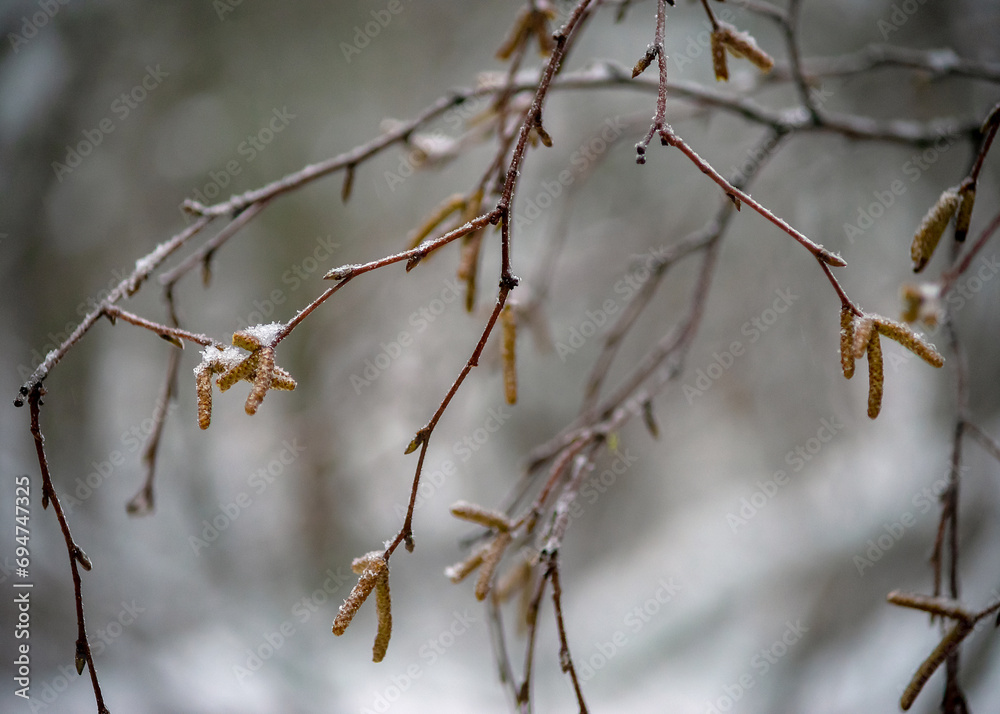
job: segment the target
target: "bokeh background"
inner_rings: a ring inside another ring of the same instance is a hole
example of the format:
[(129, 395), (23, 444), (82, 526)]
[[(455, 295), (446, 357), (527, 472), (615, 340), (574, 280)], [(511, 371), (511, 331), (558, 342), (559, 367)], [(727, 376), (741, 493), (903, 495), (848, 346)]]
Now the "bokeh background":
[[(565, 358), (522, 335), (519, 405), (505, 407), (495, 352), (470, 377), (434, 434), (416, 526), (417, 550), (392, 559), (395, 631), (384, 663), (370, 663), (374, 608), (366, 606), (343, 638), (332, 637), (329, 624), (353, 583), (349, 561), (396, 534), (415, 462), (401, 451), (437, 404), (478, 338), (486, 313), (466, 314), (455, 299), (430, 322), (414, 316), (451, 296), (457, 254), (445, 251), (408, 274), (392, 267), (354, 281), (283, 343), (278, 358), (301, 385), (293, 393), (272, 393), (254, 419), (243, 414), (242, 396), (217, 395), (211, 430), (197, 429), (192, 369), (198, 353), (188, 348), (161, 451), (155, 514), (132, 519), (124, 506), (141, 484), (140, 441), (147, 433), (171, 346), (136, 328), (98, 324), (48, 378), (43, 424), (57, 488), (80, 499), (70, 514), (73, 533), (96, 565), (83, 579), (88, 621), (107, 702), (115, 712), (501, 712), (510, 708), (497, 676), (484, 613), (467, 584), (453, 586), (442, 575), (469, 531), (447, 515), (455, 499), (499, 504), (519, 475), (527, 452), (574, 418), (600, 340), (591, 338)], [(843, 380), (836, 355), (838, 302), (807, 253), (747, 210), (731, 226), (701, 330), (681, 381), (656, 402), (660, 440), (632, 423), (618, 437), (628, 468), (605, 456), (565, 541), (563, 575), (567, 624), (592, 712), (893, 712), (910, 675), (940, 637), (924, 616), (885, 605), (887, 591), (930, 589), (929, 555), (949, 456), (954, 379), (887, 345), (887, 395), (878, 421), (865, 417), (865, 379)], [(0, 330), (0, 383), (10, 398), (35, 363), (139, 258), (185, 225), (180, 201), (219, 186), (222, 197), (254, 187), (376, 137), (387, 118), (409, 118), (442, 94), (503, 66), (492, 56), (520, 3), (405, 2), (376, 33), (357, 37), (388, 2), (50, 3), (6, 0), (0, 4)], [(677, 153), (652, 148), (647, 166), (635, 166), (633, 146), (653, 110), (652, 94), (614, 89), (552, 94), (544, 116), (555, 147), (530, 153), (521, 182), (522, 200), (533, 198), (609, 125), (621, 121), (626, 133), (574, 182), (568, 237), (545, 308), (553, 340), (565, 343), (606, 300), (625, 304), (615, 284), (647, 254), (701, 226), (715, 212), (719, 193)], [(359, 168), (346, 206), (336, 176), (281, 199), (218, 253), (207, 288), (194, 273), (178, 285), (183, 324), (221, 339), (252, 322), (287, 319), (323, 289), (323, 271), (399, 250), (408, 231), (446, 195), (470, 188), (491, 152), (479, 146), (448, 165), (406, 176), (407, 151), (394, 148)], [(797, 139), (761, 173), (752, 193), (780, 215), (848, 260), (840, 280), (865, 309), (896, 315), (913, 228), (941, 190), (966, 175), (971, 150), (956, 143), (911, 181), (912, 148), (812, 135)], [(3, 710), (83, 713), (95, 709), (89, 679), (71, 674), (76, 627), (64, 544), (52, 514), (42, 510), (27, 410), (0, 409)], [(911, 48), (950, 48), (975, 61), (999, 61), (1000, 10), (993, 2), (916, 3), (895, 22), (892, 2), (805, 2), (801, 39), (809, 57), (851, 52), (883, 39)], [(981, 117), (999, 98), (996, 84), (885, 69), (868, 77), (825, 81), (828, 108), (884, 118)], [(980, 607), (1000, 591), (1000, 482), (997, 465), (969, 444), (961, 507), (963, 597)], [(998, 279), (988, 270), (956, 318), (968, 351), (974, 421), (998, 435)], [(32, 475), (32, 703), (13, 697), (13, 479)], [(654, 3), (638, 1), (620, 24), (606, 8), (591, 21), (567, 69), (608, 58), (630, 66), (651, 40)], [(694, 115), (679, 101), (671, 104), (676, 129), (721, 170), (740, 166), (763, 129), (718, 113)], [(620, 375), (682, 312), (694, 272), (689, 262), (675, 268), (623, 350), (612, 376)], [(714, 83), (706, 51), (694, 56), (705, 21), (698, 5), (679, 2), (667, 21), (671, 78)], [(973, 712), (993, 711), (1000, 694), (1000, 646), (985, 627), (964, 646), (964, 678)], [(538, 712), (571, 711), (573, 703), (547, 605), (539, 634), (535, 699)], [(566, 194), (516, 235), (514, 270), (527, 279), (562, 215)], [(864, 234), (848, 242), (843, 228), (898, 178), (907, 189)], [(994, 150), (981, 182), (974, 231), (997, 211), (998, 161)], [(736, 341), (745, 349), (702, 396), (683, 391)], [(783, 57), (776, 29), (732, 4), (733, 22)], [(125, 307), (155, 319), (165, 314), (153, 281)], [(102, 141), (68, 174), (52, 167), (95, 130)], [(471, 453), (458, 446), (484, 424), (491, 409), (501, 409), (503, 425)], [(497, 262), (493, 238), (487, 242), (479, 304), (490, 305)], [(237, 502), (250, 503), (202, 548), (191, 541)], [(244, 142), (279, 115), (281, 131), (252, 153)], [(785, 86), (757, 91), (758, 101), (779, 108), (795, 100)], [(942, 681), (937, 674), (914, 709), (935, 712)], [(788, 308), (762, 332), (747, 328), (777, 302)], [(463, 117), (451, 114), (430, 129), (454, 137)], [(750, 66), (732, 61), (735, 87), (751, 82)], [(132, 107), (119, 98), (147, 79), (146, 95)], [(858, 562), (882, 538), (877, 560), (860, 572)], [(351, 380), (387, 358), (370, 385)], [(403, 331), (413, 344), (394, 350)]]

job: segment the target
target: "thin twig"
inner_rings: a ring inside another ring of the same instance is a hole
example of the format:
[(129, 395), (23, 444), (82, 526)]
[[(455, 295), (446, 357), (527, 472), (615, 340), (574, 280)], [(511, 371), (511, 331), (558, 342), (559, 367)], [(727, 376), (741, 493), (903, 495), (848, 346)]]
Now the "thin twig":
[(42, 504), (44, 509), (51, 502), (64, 538), (70, 562), (73, 579), (78, 631), (76, 645), (76, 669), (80, 675), (85, 664), (89, 669), (99, 714), (109, 714), (100, 686), (86, 629), (82, 588), (82, 581), (79, 571), (80, 565), (89, 571), (92, 565), (88, 557), (73, 539), (68, 522), (57, 494), (53, 485), (44, 448), (44, 437), (41, 430), (39, 417), (41, 401), (44, 391), (40, 384), (36, 384), (28, 396), (30, 415), (30, 430), (34, 439), (40, 472), (42, 477)]

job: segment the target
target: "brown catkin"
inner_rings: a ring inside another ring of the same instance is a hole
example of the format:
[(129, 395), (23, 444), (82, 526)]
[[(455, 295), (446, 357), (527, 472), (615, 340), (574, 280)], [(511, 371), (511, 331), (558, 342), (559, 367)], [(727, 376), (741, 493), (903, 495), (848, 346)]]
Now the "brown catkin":
[(381, 573), (375, 585), (378, 626), (376, 637), (373, 647), (373, 662), (379, 663), (385, 656), (391, 635), (392, 626), (391, 601), (389, 586), (389, 572), (387, 566)]
[(904, 305), (901, 315), (901, 319), (905, 322), (914, 322), (920, 318), (920, 311), (923, 301), (923, 296), (919, 287), (911, 284), (904, 284), (901, 289), (901, 295)]
[(197, 410), (199, 427), (203, 430), (208, 429), (210, 425), (212, 406), (212, 384), (211, 380), (212, 372), (211, 368), (206, 365), (197, 372), (196, 379), (197, 401)]
[(412, 250), (419, 246), (435, 229), (453, 213), (463, 211), (466, 206), (466, 197), (456, 193), (446, 198), (442, 203), (437, 206), (424, 223), (417, 227), (408, 240), (407, 249)]
[(502, 356), (504, 390), (506, 402), (511, 405), (516, 404), (517, 400), (516, 340), (517, 322), (516, 314), (510, 305), (506, 305), (501, 312), (502, 337), (501, 358)]
[(874, 322), (870, 316), (864, 316), (855, 321), (854, 326), (853, 347), (854, 359), (861, 359), (864, 355), (870, 341), (871, 336), (874, 330)]
[(380, 558), (371, 560), (348, 597), (341, 606), (332, 628), (333, 635), (342, 635), (351, 622), (360, 607), (375, 587), (382, 573), (387, 567), (384, 560)]
[(518, 562), (506, 571), (498, 580), (493, 590), (493, 598), (498, 602), (506, 602), (514, 594), (526, 586), (530, 581), (533, 568), (531, 562), (526, 558), (521, 558)]
[(253, 352), (261, 346), (260, 340), (255, 336), (246, 331), (238, 331), (233, 333), (232, 340), (232, 344), (238, 347), (240, 347), (250, 352)]
[(220, 391), (226, 391), (239, 381), (245, 379), (251, 379), (257, 370), (259, 359), (259, 354), (254, 352), (234, 367), (224, 373), (217, 381)]
[(506, 550), (512, 539), (511, 533), (505, 531), (498, 533), (494, 540), (490, 543), (483, 556), (483, 561), (475, 587), (475, 597), (480, 601), (485, 599), (491, 587), (493, 575)]
[(934, 367), (939, 368), (944, 364), (944, 357), (929, 343), (908, 326), (884, 317), (879, 316), (874, 319), (876, 331), (898, 342)]
[(909, 710), (925, 684), (936, 670), (944, 661), (973, 630), (974, 626), (970, 621), (958, 621), (946, 635), (919, 668), (901, 696), (900, 707), (905, 711)]
[(959, 207), (959, 198), (955, 188), (949, 188), (943, 192), (937, 201), (923, 218), (914, 236), (911, 246), (911, 258), (914, 264), (913, 268), (914, 272), (920, 272), (929, 261), (951, 218)]
[(960, 200), (960, 204), (957, 210), (955, 226), (955, 240), (958, 242), (964, 242), (970, 226), (972, 213), (975, 201), (976, 193), (975, 184), (959, 190)]
[(275, 365), (272, 379), (271, 388), (273, 389), (289, 391), (294, 390), (297, 385), (296, 381), (287, 371)]
[(259, 356), (254, 385), (245, 403), (245, 410), (248, 415), (255, 414), (272, 384), (274, 369), (274, 347), (262, 347), (256, 352)]
[(464, 238), (462, 243), (457, 274), (458, 279), (464, 282), (466, 287), (465, 304), (467, 312), (473, 312), (475, 305), (477, 277), (480, 251), (483, 233), (481, 230), (472, 233)]
[(501, 44), (496, 53), (496, 58), (500, 60), (506, 60), (510, 58), (519, 45), (526, 41), (532, 28), (532, 21), (531, 10), (528, 8), (523, 8), (519, 13), (512, 28)]
[(840, 354), (842, 370), (846, 379), (852, 379), (855, 369), (855, 360), (853, 344), (854, 332), (854, 314), (850, 307), (844, 306), (841, 311)]
[(726, 54), (726, 47), (718, 30), (711, 33), (711, 52), (715, 77), (717, 81), (728, 81), (729, 77)]
[(503, 513), (463, 501), (459, 501), (452, 505), (450, 509), (453, 516), (502, 532), (509, 530), (511, 525), (509, 518)]
[(745, 58), (764, 72), (768, 72), (773, 68), (774, 62), (772, 58), (757, 45), (753, 37), (747, 32), (738, 31), (735, 27), (726, 23), (720, 22), (716, 31), (720, 38), (720, 42), (736, 56)]
[(878, 332), (872, 332), (868, 347), (869, 380), (868, 413), (869, 418), (875, 419), (880, 412), (884, 385), (883, 363), (880, 342)]
[(445, 575), (454, 583), (458, 583), (465, 579), (468, 575), (481, 565), (486, 548), (479, 549), (468, 557), (467, 559), (445, 569)]

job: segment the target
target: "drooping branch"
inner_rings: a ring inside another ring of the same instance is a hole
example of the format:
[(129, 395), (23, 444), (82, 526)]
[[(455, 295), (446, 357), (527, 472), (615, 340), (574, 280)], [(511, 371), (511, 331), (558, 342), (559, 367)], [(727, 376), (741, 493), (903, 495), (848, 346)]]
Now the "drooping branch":
[(44, 446), (44, 438), (40, 424), (40, 408), (44, 391), (40, 384), (36, 384), (28, 395), (30, 415), (30, 431), (34, 440), (40, 473), (42, 478), (42, 504), (45, 509), (51, 503), (64, 538), (70, 563), (73, 582), (77, 624), (77, 634), (75, 664), (78, 674), (82, 674), (84, 667), (89, 669), (99, 714), (109, 714), (100, 686), (86, 629), (80, 567), (88, 571), (93, 567), (89, 558), (73, 538), (66, 516), (52, 481)]

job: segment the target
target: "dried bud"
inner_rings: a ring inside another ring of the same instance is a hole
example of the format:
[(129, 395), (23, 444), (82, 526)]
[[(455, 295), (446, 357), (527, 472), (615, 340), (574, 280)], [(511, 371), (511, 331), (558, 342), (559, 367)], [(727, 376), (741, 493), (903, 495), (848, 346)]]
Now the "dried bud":
[(964, 242), (970, 226), (972, 213), (976, 195), (975, 183), (971, 183), (961, 188), (959, 192), (960, 200), (960, 204), (957, 213), (955, 227), (955, 240), (958, 242)]
[(854, 327), (853, 350), (855, 359), (861, 359), (869, 345), (870, 339), (874, 329), (874, 322), (872, 318), (868, 316), (863, 316), (855, 321)]
[(631, 76), (633, 79), (637, 77), (645, 71), (656, 57), (659, 51), (657, 46), (650, 45), (643, 56), (637, 61), (633, 68)]
[(951, 218), (959, 207), (959, 198), (955, 188), (950, 188), (944, 191), (922, 220), (914, 236), (911, 248), (911, 258), (914, 264), (913, 272), (920, 272), (926, 266)]
[(86, 652), (86, 646), (84, 640), (78, 640), (76, 644), (75, 661), (75, 665), (78, 675), (82, 675), (87, 663)]
[(553, 145), (553, 141), (551, 137), (544, 128), (542, 124), (538, 121), (533, 128), (533, 130), (544, 147), (551, 148)]
[(362, 266), (358, 264), (349, 264), (332, 269), (323, 276), (323, 279), (336, 280), (343, 280), (353, 276), (356, 270)]
[(654, 439), (658, 439), (660, 432), (659, 427), (654, 412), (652, 402), (650, 399), (643, 402), (643, 420), (646, 427), (649, 432)]
[(341, 194), (342, 202), (346, 203), (350, 198), (353, 186), (355, 170), (353, 164), (346, 166), (344, 180), (342, 185)]
[(715, 77), (717, 81), (728, 81), (729, 77), (726, 54), (726, 47), (722, 40), (721, 33), (714, 30), (711, 34), (711, 52)]
[(935, 348), (907, 325), (877, 315), (874, 319), (876, 331), (898, 342), (932, 366), (939, 368), (943, 366), (944, 358)]
[(508, 516), (502, 513), (460, 500), (451, 506), (451, 513), (456, 517), (502, 532), (510, 530), (512, 524)]
[(489, 592), (491, 587), (493, 575), (497, 567), (512, 539), (511, 533), (505, 531), (498, 534), (485, 551), (481, 568), (475, 587), (475, 597), (479, 600), (484, 600)]
[(851, 379), (854, 373), (855, 367), (855, 358), (853, 349), (854, 329), (854, 314), (850, 307), (844, 306), (841, 311), (840, 354), (842, 370), (845, 378)]
[(77, 561), (84, 570), (88, 571), (92, 570), (93, 565), (92, 562), (82, 548), (77, 545), (74, 549), (74, 556)]
[(184, 349), (184, 346), (181, 340), (176, 336), (164, 333), (160, 333), (159, 336), (166, 341), (170, 343), (176, 347), (180, 349)]
[(424, 442), (427, 434), (423, 431), (419, 431), (414, 437), (408, 445), (403, 455), (406, 455), (415, 452)]
[(880, 411), (884, 385), (883, 364), (882, 355), (878, 332), (872, 332), (867, 351), (868, 355), (869, 375), (868, 417), (875, 420)]

